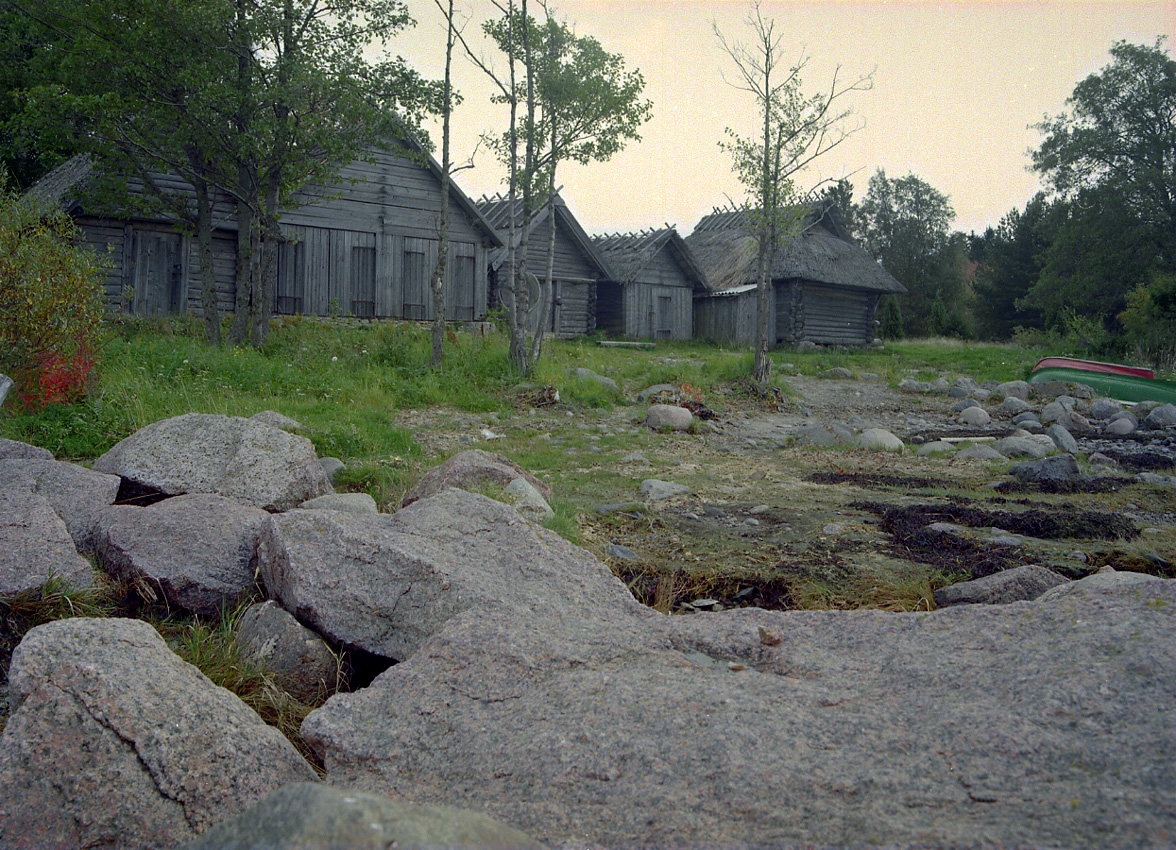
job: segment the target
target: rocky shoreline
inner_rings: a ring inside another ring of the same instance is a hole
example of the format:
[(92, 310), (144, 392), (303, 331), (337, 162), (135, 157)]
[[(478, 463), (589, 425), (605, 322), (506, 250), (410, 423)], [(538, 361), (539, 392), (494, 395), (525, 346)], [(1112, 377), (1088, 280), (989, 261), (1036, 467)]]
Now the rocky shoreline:
[[(332, 696), (302, 725), (320, 772), (238, 700), (173, 655), (152, 627), (135, 620), (73, 618), (32, 629), (11, 655), (8, 716), (0, 742), (0, 847), (244, 847), (409, 846), (516, 847), (1167, 847), (1176, 833), (1175, 588), (1160, 577), (1103, 570), (1076, 581), (1040, 566), (1001, 570), (971, 587), (955, 585), (934, 612), (727, 610), (668, 617), (638, 603), (605, 563), (527, 519), (541, 516), (548, 485), (501, 457), (474, 450), (451, 458), (391, 514), (333, 489), (312, 445), (274, 425), (297, 426), (268, 414), (251, 419), (187, 416), (146, 428), (85, 469), (23, 444), (0, 442), (2, 590), (6, 597), (39, 587), (50, 575), (93, 582), (93, 563), (187, 611), (213, 610), (260, 580), (269, 596), (240, 640), (306, 695), (329, 685), (331, 652), (346, 646), (387, 661), (366, 687)], [(908, 423), (902, 439), (882, 423), (718, 421), (707, 433), (739, 452), (829, 440), (871, 451), (961, 455), (984, 447), (1010, 461), (1011, 482), (1120, 477), (1165, 488), (1176, 484), (1164, 471), (1135, 470), (1103, 448), (1106, 463), (1074, 459), (1128, 414), (1153, 444), (1171, 446), (1163, 407), (1094, 414), (1096, 399), (1019, 399), (1019, 387), (906, 386), (911, 396), (965, 391), (950, 423)], [(171, 497), (142, 506), (112, 505), (130, 487)], [(480, 493), (512, 487), (519, 509)], [(657, 428), (676, 428), (686, 417), (658, 410)], [(372, 832), (346, 832), (362, 816)]]

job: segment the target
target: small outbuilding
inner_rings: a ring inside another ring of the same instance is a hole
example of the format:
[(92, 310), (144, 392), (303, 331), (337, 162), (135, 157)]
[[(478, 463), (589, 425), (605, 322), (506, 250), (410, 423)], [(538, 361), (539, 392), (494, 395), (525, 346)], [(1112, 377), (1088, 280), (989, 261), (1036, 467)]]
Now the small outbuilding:
[[(329, 185), (305, 187), (296, 194), (296, 202), (280, 216), (284, 240), (278, 247), (274, 313), (430, 320), (434, 316), (429, 283), (437, 258), (441, 201), (439, 164), (413, 143), (400, 140), (352, 162)], [(136, 316), (202, 314), (200, 260), (196, 238), (167, 213), (145, 212), (147, 203), (127, 204), (123, 213), (109, 203), (97, 208), (90, 190), (95, 180), (112, 180), (86, 155), (71, 159), (29, 190), (39, 203), (68, 211), (85, 239), (106, 262), (105, 301), (112, 311)], [(455, 321), (484, 320), (488, 311), (488, 260), (503, 241), (458, 186), (450, 185), (446, 317)], [(215, 266), (218, 310), (225, 314), (233, 312), (238, 262), (237, 225), (231, 198), (214, 193), (213, 262)], [(153, 182), (168, 194), (195, 201), (193, 187), (174, 175), (152, 174)], [(115, 178), (128, 198), (145, 198), (143, 180)]]
[[(870, 345), (876, 336), (876, 310), (882, 295), (906, 293), (906, 289), (851, 237), (836, 206), (822, 200), (795, 211), (799, 224), (796, 233), (780, 241), (771, 270), (773, 290), (771, 323), (775, 345), (794, 345), (805, 342), (823, 345)], [(718, 210), (702, 219), (686, 241), (715, 289), (697, 297), (695, 303), (695, 333), (698, 338), (725, 344), (754, 345), (757, 307), (757, 240), (745, 214), (738, 210)]]
[[(552, 266), (552, 309), (544, 329), (563, 339), (589, 334), (594, 330), (598, 281), (612, 277), (608, 265), (558, 192), (534, 214), (527, 236), (526, 271), (540, 281), (546, 278), (552, 228), (555, 228), (554, 254)], [(509, 240), (511, 204), (508, 198), (498, 196), (479, 200), (476, 207), (497, 230), (503, 244), (490, 258), (491, 304), (503, 305), (510, 273), (508, 261), (510, 252), (505, 243)], [(516, 197), (514, 207), (517, 220), (521, 219), (522, 201)], [(524, 234), (521, 228), (515, 232), (515, 249), (520, 245)]]
[(711, 291), (706, 275), (686, 243), (672, 226), (642, 232), (600, 236), (592, 240), (612, 269), (613, 276), (597, 285), (596, 330), (630, 338), (686, 340), (694, 337), (694, 299)]

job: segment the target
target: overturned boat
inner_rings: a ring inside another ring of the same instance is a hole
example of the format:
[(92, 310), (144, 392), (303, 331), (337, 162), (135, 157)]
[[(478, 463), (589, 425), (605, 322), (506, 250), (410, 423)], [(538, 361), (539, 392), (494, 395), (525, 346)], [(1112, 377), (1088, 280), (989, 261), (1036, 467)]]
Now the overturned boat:
[(1038, 361), (1029, 378), (1029, 382), (1037, 384), (1053, 381), (1064, 381), (1088, 386), (1097, 394), (1127, 402), (1155, 401), (1176, 404), (1176, 382), (1162, 380), (1154, 378), (1154, 371), (1148, 368), (1063, 357), (1046, 357)]

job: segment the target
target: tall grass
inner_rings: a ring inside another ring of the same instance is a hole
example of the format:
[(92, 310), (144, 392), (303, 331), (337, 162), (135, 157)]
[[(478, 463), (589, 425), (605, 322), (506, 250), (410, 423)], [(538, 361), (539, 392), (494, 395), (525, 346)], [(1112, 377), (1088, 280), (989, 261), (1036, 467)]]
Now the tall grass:
[[(19, 415), (0, 409), (0, 435), (41, 445), (63, 459), (90, 459), (146, 424), (191, 411), (246, 416), (271, 408), (298, 420), (321, 453), (362, 464), (414, 453), (412, 436), (397, 424), (397, 411), (443, 406), (476, 413), (511, 411), (523, 383), (510, 364), (508, 338), (498, 333), (481, 336), (461, 331), (447, 333), (445, 361), (438, 369), (430, 367), (430, 336), (426, 328), (410, 324), (341, 325), (294, 317), (279, 321), (265, 348), (213, 348), (203, 343), (200, 325), (192, 320), (121, 322), (109, 334), (92, 388), (83, 402), (49, 406), (36, 414)], [(562, 401), (581, 408), (610, 408), (646, 386), (662, 383), (686, 385), (702, 392), (710, 404), (721, 401), (718, 388), (737, 386), (750, 374), (753, 359), (750, 351), (722, 349), (696, 342), (659, 344), (655, 350), (606, 348), (589, 339), (547, 341), (537, 368), (526, 384), (555, 387)], [(883, 349), (820, 350), (804, 352), (782, 349), (770, 354), (778, 375), (813, 374), (835, 366), (879, 374), (894, 383), (912, 370), (1003, 381), (1025, 377), (1041, 352), (1016, 346), (942, 340), (893, 342)], [(624, 390), (622, 395), (591, 379), (572, 375), (579, 366), (615, 381)]]

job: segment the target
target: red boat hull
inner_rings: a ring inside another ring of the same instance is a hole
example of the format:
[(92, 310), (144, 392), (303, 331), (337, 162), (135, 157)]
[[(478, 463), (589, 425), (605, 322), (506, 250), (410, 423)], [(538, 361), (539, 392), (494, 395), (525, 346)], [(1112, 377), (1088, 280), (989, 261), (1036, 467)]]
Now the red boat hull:
[(1064, 368), (1108, 374), (1154, 379), (1154, 371), (1148, 368), (1106, 363), (1063, 357), (1047, 357), (1040, 360), (1033, 369), (1034, 372), (1046, 368)]

